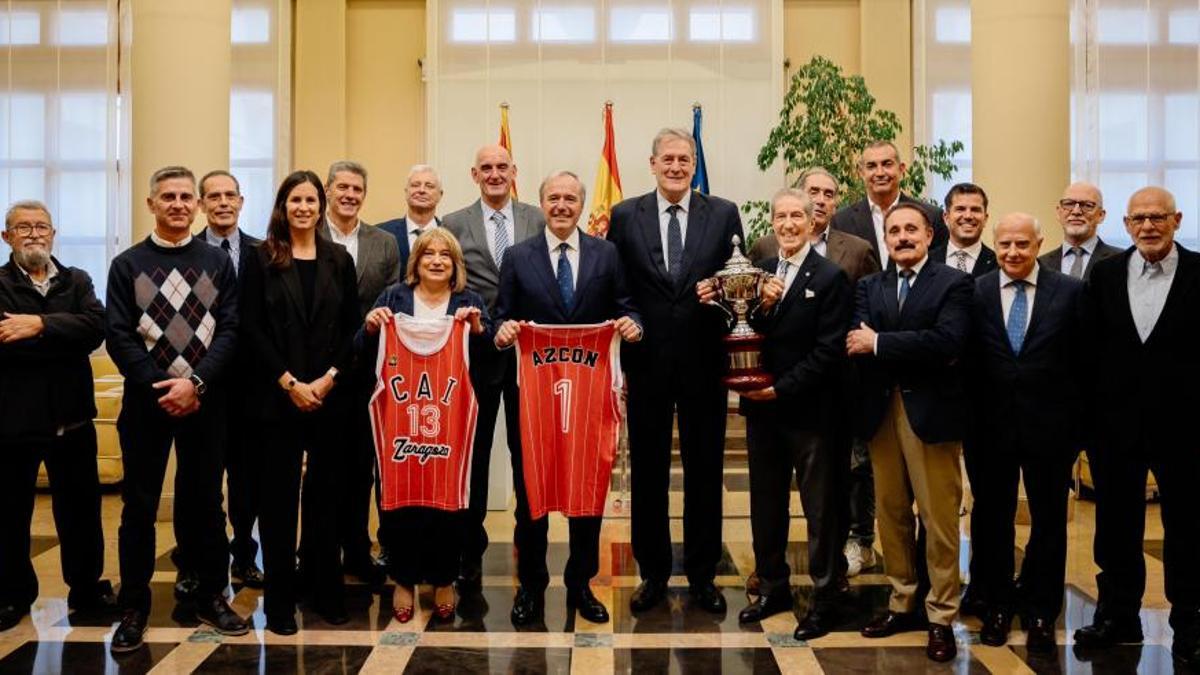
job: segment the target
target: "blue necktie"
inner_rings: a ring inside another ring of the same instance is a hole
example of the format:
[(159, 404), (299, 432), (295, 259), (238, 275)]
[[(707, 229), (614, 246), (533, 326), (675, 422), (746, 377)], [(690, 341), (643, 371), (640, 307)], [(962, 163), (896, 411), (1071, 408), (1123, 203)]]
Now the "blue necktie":
[(1023, 344), (1028, 306), (1025, 287), (1028, 283), (1023, 280), (1013, 280), (1009, 284), (1016, 292), (1010, 311), (1006, 327), (1008, 338), (1014, 354), (1019, 354)]
[(681, 268), (683, 245), (680, 222), (676, 216), (681, 209), (680, 205), (674, 204), (668, 207), (669, 219), (667, 231), (667, 259), (668, 271), (672, 278), (677, 280), (682, 272)]
[(898, 305), (901, 312), (911, 287), (910, 280), (914, 273), (911, 269), (899, 270), (899, 275), (901, 278), (899, 289)]
[(559, 254), (557, 266), (557, 280), (561, 296), (565, 306), (568, 311), (572, 310), (573, 300), (573, 287), (572, 270), (568, 256), (567, 257), (568, 244), (564, 242), (558, 246)]

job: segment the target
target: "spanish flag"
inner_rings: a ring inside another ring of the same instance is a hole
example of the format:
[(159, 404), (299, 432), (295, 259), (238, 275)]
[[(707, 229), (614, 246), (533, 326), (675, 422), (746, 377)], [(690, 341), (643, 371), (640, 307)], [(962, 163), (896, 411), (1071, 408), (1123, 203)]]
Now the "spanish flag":
[[(513, 159), (513, 153), (511, 135), (508, 116), (509, 104), (506, 102), (500, 104), (501, 114), (500, 134), (499, 145), (507, 150)], [(514, 201), (519, 201), (516, 181), (514, 180), (511, 186), (511, 196)], [(515, 159), (513, 161), (515, 165)]]
[(608, 231), (612, 207), (622, 200), (622, 192), (616, 156), (612, 117), (612, 102), (606, 102), (604, 112), (605, 139), (598, 167), (593, 196), (592, 209), (589, 216), (587, 232), (593, 236), (604, 237)]

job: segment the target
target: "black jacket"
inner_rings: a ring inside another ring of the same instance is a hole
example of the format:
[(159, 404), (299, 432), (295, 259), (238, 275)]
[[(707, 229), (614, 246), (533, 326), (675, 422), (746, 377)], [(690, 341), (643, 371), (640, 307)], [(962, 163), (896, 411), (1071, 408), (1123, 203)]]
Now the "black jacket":
[[(868, 198), (864, 197), (858, 201), (843, 207), (834, 214), (829, 227), (841, 231), (857, 236), (867, 241), (875, 255), (876, 263), (881, 260)], [(942, 208), (921, 200), (914, 199), (901, 193), (897, 203), (917, 204), (924, 211), (934, 230), (934, 235), (929, 247), (931, 252), (939, 247), (944, 247), (949, 239), (949, 231), (945, 224)], [(894, 268), (894, 264), (889, 262), (888, 268)]]
[(104, 339), (104, 308), (97, 298), (89, 275), (81, 269), (67, 267), (54, 259), (58, 274), (52, 281), (47, 296), (42, 297), (11, 258), (9, 263), (0, 268), (0, 313), (41, 314), (45, 327), (43, 334), (36, 338), (0, 345), (0, 440), (28, 439), (54, 436), (58, 428), (92, 420), (96, 414), (93, 379), (89, 356)]

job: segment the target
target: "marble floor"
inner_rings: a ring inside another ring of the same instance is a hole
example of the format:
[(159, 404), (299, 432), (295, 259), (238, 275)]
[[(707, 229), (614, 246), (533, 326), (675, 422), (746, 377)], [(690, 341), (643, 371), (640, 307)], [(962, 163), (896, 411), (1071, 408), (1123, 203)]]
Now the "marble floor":
[[(425, 588), (417, 618), (401, 626), (390, 617), (390, 585), (380, 595), (361, 585), (348, 586), (351, 621), (343, 626), (326, 625), (315, 615), (302, 613), (300, 634), (284, 638), (265, 631), (260, 592), (233, 586), (233, 607), (251, 618), (256, 629), (241, 638), (222, 637), (205, 628), (173, 601), (172, 527), (160, 522), (152, 615), (145, 649), (114, 660), (107, 649), (113, 626), (109, 619), (68, 613), (48, 495), (38, 495), (32, 555), (43, 591), (30, 618), (0, 636), (0, 673), (340, 673), (344, 672), (469, 673), (823, 673), (1169, 673), (1171, 636), (1162, 584), (1161, 529), (1157, 504), (1148, 509), (1145, 549), (1149, 581), (1142, 617), (1146, 643), (1093, 654), (1076, 654), (1071, 645), (1072, 630), (1089, 622), (1094, 609), (1096, 571), (1090, 555), (1095, 511), (1090, 501), (1076, 501), (1071, 522), (1066, 603), (1058, 631), (1059, 651), (1047, 657), (1028, 654), (1023, 646), (1024, 634), (1014, 630), (1009, 647), (995, 648), (978, 644), (979, 621), (967, 618), (955, 626), (960, 649), (957, 661), (937, 665), (924, 658), (925, 633), (908, 633), (881, 640), (864, 640), (857, 629), (886, 606), (888, 587), (879, 565), (852, 580), (853, 602), (835, 633), (807, 643), (792, 640), (796, 616), (783, 613), (759, 624), (739, 626), (735, 615), (746, 603), (743, 581), (752, 568), (744, 432), (731, 428), (725, 485), (724, 554), (718, 573), (730, 610), (721, 617), (690, 607), (684, 576), (673, 576), (669, 602), (636, 617), (628, 610), (628, 599), (638, 580), (630, 547), (629, 502), (619, 470), (615, 474), (602, 536), (600, 571), (592, 587), (612, 613), (611, 623), (597, 626), (566, 612), (561, 576), (551, 581), (543, 624), (518, 630), (509, 621), (515, 574), (511, 514), (496, 511), (487, 518), (492, 540), (485, 562), (484, 590), (480, 599), (461, 602), (454, 623), (431, 623), (432, 599)], [(791, 552), (798, 613), (808, 602), (804, 522), (794, 495)], [(120, 502), (116, 493), (104, 497), (107, 576), (117, 583), (116, 536)], [(566, 557), (566, 522), (553, 516), (549, 556), (551, 571), (560, 573)], [(682, 477), (676, 464), (672, 488), (673, 538), (681, 537)], [(970, 542), (963, 536), (963, 571)], [(1028, 528), (1018, 527), (1019, 543), (1027, 536)]]

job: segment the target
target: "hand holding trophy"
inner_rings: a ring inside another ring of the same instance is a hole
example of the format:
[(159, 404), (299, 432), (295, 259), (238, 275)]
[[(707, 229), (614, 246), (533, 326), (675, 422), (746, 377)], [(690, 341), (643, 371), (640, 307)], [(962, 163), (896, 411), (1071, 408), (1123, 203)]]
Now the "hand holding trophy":
[[(701, 283), (699, 289), (703, 301), (724, 311), (731, 329), (731, 333), (723, 338), (729, 358), (729, 370), (722, 380), (723, 384), (730, 389), (739, 392), (761, 389), (774, 385), (774, 378), (762, 369), (761, 358), (761, 345), (764, 338), (755, 332), (747, 321), (747, 316), (760, 304), (763, 284), (769, 274), (753, 265), (739, 250), (740, 238), (735, 236), (731, 240), (733, 251), (724, 268), (713, 277)], [(714, 291), (716, 299), (704, 299)], [(706, 295), (703, 290), (712, 291)]]

